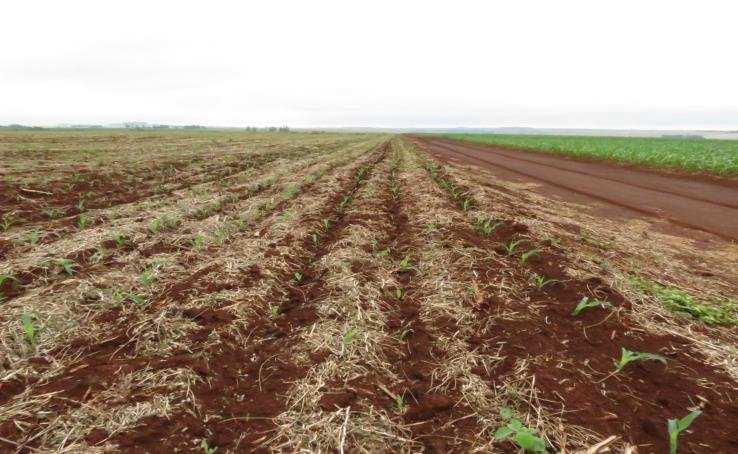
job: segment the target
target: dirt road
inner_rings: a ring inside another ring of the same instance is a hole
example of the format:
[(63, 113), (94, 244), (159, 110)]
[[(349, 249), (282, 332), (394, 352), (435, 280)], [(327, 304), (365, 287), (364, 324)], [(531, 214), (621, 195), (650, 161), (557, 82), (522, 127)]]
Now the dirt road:
[(666, 221), (676, 225), (708, 232), (729, 240), (738, 241), (738, 184), (672, 175), (662, 175), (652, 172), (601, 163), (583, 162), (551, 155), (508, 150), (489, 146), (464, 143), (445, 139), (424, 137), (412, 137), (412, 141), (435, 156), (446, 161), (479, 166), (501, 178), (539, 183), (538, 193), (554, 194), (573, 201), (607, 204)]

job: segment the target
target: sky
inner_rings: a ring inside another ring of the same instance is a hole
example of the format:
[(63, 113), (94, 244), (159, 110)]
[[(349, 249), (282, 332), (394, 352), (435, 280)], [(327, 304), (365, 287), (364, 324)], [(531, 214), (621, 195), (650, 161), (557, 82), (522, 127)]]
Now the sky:
[(577, 128), (698, 129), (738, 130), (738, 2), (732, 1), (453, 1), (217, 1), (23, 1), (4, 2), (0, 41), (0, 124), (103, 124), (127, 121), (218, 126), (257, 126), (328, 127), (351, 126), (408, 127), (492, 127), (515, 126)]

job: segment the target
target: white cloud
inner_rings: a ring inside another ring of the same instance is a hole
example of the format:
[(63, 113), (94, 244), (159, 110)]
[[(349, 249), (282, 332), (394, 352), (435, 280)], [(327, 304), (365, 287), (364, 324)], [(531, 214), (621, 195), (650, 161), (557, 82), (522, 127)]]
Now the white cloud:
[(738, 9), (734, 2), (626, 1), (524, 1), (514, 2), (458, 1), (454, 2), (384, 1), (154, 2), (150, 0), (118, 2), (68, 1), (27, 1), (4, 4), (0, 38), (4, 44), (0, 60), (0, 123), (20, 122), (34, 124), (112, 122), (127, 120), (218, 125), (289, 124), (294, 126), (381, 125), (390, 126), (439, 125), (627, 127), (708, 127), (738, 129), (738, 61), (734, 56), (738, 35), (734, 22)]

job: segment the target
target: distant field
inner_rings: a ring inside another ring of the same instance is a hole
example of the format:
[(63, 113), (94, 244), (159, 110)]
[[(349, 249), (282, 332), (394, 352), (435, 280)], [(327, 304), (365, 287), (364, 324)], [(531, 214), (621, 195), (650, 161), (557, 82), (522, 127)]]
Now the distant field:
[(444, 136), (448, 138), (529, 150), (548, 152), (579, 157), (594, 158), (654, 167), (679, 169), (695, 172), (705, 172), (728, 176), (738, 176), (738, 140), (690, 139), (668, 138), (633, 138), (577, 136), (544, 136), (481, 134), (449, 134)]

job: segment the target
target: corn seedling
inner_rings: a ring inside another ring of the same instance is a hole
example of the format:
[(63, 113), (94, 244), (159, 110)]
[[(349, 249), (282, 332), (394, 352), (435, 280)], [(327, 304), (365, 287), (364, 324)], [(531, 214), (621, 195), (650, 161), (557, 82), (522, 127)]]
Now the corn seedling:
[(58, 208), (50, 207), (51, 208), (46, 208), (41, 211), (50, 219), (56, 219), (62, 217), (64, 214), (64, 212)]
[(280, 312), (279, 306), (277, 305), (271, 305), (269, 306), (270, 314), (274, 317), (275, 317), (279, 316)]
[(664, 356), (656, 354), (645, 352), (639, 352), (627, 350), (626, 348), (621, 348), (621, 356), (620, 360), (616, 364), (616, 369), (614, 373), (617, 373), (621, 371), (629, 364), (633, 362), (642, 361), (653, 360), (661, 362), (666, 365), (667, 360)]
[(293, 274), (295, 281), (299, 283), (303, 281), (304, 276), (303, 274), (299, 272), (296, 272)]
[(460, 206), (463, 211), (466, 212), (472, 207), (472, 199), (468, 198), (464, 198)]
[(400, 287), (396, 288), (394, 293), (394, 297), (396, 301), (401, 301), (404, 299), (405, 293)]
[(83, 214), (80, 214), (77, 220), (77, 226), (79, 230), (83, 230), (89, 226), (91, 222), (91, 219), (87, 216)]
[(411, 270), (412, 268), (411, 262), (409, 257), (405, 256), (400, 262), (399, 266), (399, 270), (402, 272), (406, 272)]
[(326, 231), (330, 229), (331, 223), (330, 219), (329, 219), (326, 218), (321, 221), (321, 224), (324, 230)]
[(121, 248), (125, 245), (126, 238), (123, 234), (117, 233), (116, 232), (113, 236), (113, 240), (115, 243), (117, 248)]
[(680, 419), (668, 419), (667, 426), (669, 436), (670, 454), (676, 454), (678, 445), (678, 434), (687, 429), (692, 423), (702, 412), (699, 410), (694, 410), (686, 416)]
[(539, 255), (540, 251), (537, 249), (533, 249), (528, 251), (521, 254), (520, 259), (520, 264), (524, 264), (531, 258)]
[(547, 285), (552, 283), (557, 282), (557, 279), (548, 279), (544, 276), (535, 274), (534, 273), (533, 278), (534, 283), (538, 289), (542, 289)]
[(511, 440), (520, 448), (527, 452), (541, 453), (547, 450), (545, 441), (536, 435), (536, 431), (527, 427), (519, 420), (513, 417), (511, 410), (504, 408), (500, 411), (500, 415), (506, 424), (496, 430), (493, 437), (498, 440)]
[(190, 245), (192, 249), (202, 249), (204, 246), (205, 242), (205, 238), (202, 234), (198, 234), (191, 238), (190, 241)]
[(388, 248), (384, 248), (386, 249), (381, 250), (376, 253), (377, 256), (381, 258), (388, 257), (390, 254), (390, 249)]
[(32, 316), (28, 313), (23, 313), (21, 316), (21, 321), (25, 339), (30, 345), (35, 346), (37, 342), (38, 331), (36, 327)]
[(84, 198), (80, 198), (77, 204), (76, 203), (76, 208), (80, 211), (84, 211), (85, 207), (85, 202)]
[(291, 199), (296, 196), (299, 192), (300, 190), (299, 186), (295, 185), (290, 185), (284, 188), (282, 196), (283, 200), (287, 200)]
[(314, 248), (318, 248), (317, 247), (319, 243), (319, 238), (318, 234), (314, 233), (311, 236), (312, 244)]
[(34, 230), (29, 231), (25, 236), (25, 238), (26, 242), (33, 246), (37, 245), (39, 243), (41, 235), (39, 230), (34, 229)]
[(1, 220), (0, 221), (0, 229), (1, 231), (5, 231), (9, 230), (12, 225), (13, 225), (14, 221), (13, 215), (9, 213), (3, 215)]
[(350, 328), (344, 335), (342, 339), (342, 343), (344, 347), (345, 348), (349, 346), (355, 339), (358, 336), (359, 332), (358, 330), (354, 328)]
[(518, 245), (522, 243), (524, 240), (520, 239), (522, 240), (515, 240), (503, 245), (504, 249), (508, 255), (513, 255)]
[(74, 274), (74, 270), (77, 266), (72, 260), (64, 258), (61, 258), (56, 260), (56, 264), (67, 274), (71, 276), (72, 275)]
[(497, 228), (503, 224), (503, 221), (494, 222), (493, 219), (478, 217), (474, 222), (474, 228), (480, 233), (485, 236), (491, 235)]
[(394, 399), (395, 407), (397, 411), (399, 414), (403, 414), (406, 412), (407, 408), (407, 403), (406, 403), (403, 395), (396, 395)]
[(181, 220), (175, 217), (168, 215), (164, 215), (155, 219), (150, 222), (148, 227), (151, 233), (157, 234), (161, 231), (166, 230), (173, 230), (177, 228), (180, 224)]
[(210, 447), (207, 441), (208, 440), (203, 439), (201, 443), (201, 447), (203, 451), (204, 454), (215, 454), (217, 450), (217, 447)]
[(584, 311), (591, 308), (599, 307), (604, 308), (609, 308), (613, 306), (609, 302), (596, 299), (591, 299), (585, 296), (580, 301), (571, 313), (573, 316), (577, 316)]

